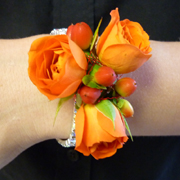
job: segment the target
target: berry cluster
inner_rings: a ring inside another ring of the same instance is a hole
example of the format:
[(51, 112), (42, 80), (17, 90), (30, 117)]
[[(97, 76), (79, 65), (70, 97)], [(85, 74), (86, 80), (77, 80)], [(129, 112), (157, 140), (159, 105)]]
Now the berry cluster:
[[(118, 107), (125, 117), (132, 117), (134, 112), (134, 111), (131, 105), (124, 97), (130, 96), (136, 89), (137, 86), (136, 81), (131, 78), (128, 77), (120, 78), (120, 80), (112, 68), (105, 66), (101, 66), (97, 71), (91, 78), (91, 82), (86, 85), (82, 84), (84, 85), (79, 89), (78, 93), (79, 93), (81, 97), (83, 102), (86, 104), (95, 104), (104, 99), (108, 99), (115, 103), (116, 106)], [(96, 84), (96, 88), (91, 87)], [(90, 76), (88, 75), (87, 75), (85, 76)]]
[(78, 94), (80, 95), (81, 99), (81, 103), (90, 104), (95, 104), (101, 101), (101, 100), (108, 99), (112, 101), (125, 117), (132, 117), (134, 113), (133, 107), (131, 106), (130, 102), (123, 98), (131, 95), (135, 91), (137, 86), (136, 81), (131, 78), (127, 77), (123, 78), (119, 77), (112, 68), (105, 66), (101, 63), (96, 55), (93, 51), (93, 48), (89, 48), (93, 38), (93, 34), (91, 29), (88, 24), (82, 22), (74, 25), (70, 25), (67, 30), (67, 34), (81, 49), (85, 51), (87, 59), (89, 63), (88, 74), (82, 78), (83, 83), (78, 90)]

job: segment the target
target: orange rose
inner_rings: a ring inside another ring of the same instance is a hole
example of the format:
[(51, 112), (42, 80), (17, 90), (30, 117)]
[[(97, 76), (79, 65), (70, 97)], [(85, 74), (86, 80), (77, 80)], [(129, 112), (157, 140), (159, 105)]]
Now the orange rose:
[(83, 77), (86, 73), (87, 65), (87, 61), (85, 55), (81, 49), (71, 40), (65, 35), (58, 35), (56, 36), (46, 36), (38, 39), (33, 42), (30, 49), (29, 53), (29, 66), (28, 70), (29, 76), (32, 82), (36, 85), (40, 92), (47, 96), (51, 100), (58, 98), (66, 97), (73, 94), (77, 89), (80, 84)]
[(142, 27), (138, 22), (134, 22), (127, 19), (126, 19), (122, 21), (120, 21), (120, 22), (124, 32), (124, 38), (126, 38), (129, 42), (130, 44), (135, 46), (140, 49), (143, 53), (148, 54), (152, 49), (150, 47), (150, 43), (148, 34), (144, 31)]
[(116, 113), (115, 126), (115, 130), (111, 120), (105, 116), (93, 105), (86, 104), (85, 106), (82, 105), (78, 111), (76, 115), (75, 124), (76, 122), (76, 145), (75, 149), (80, 152), (87, 156), (91, 154), (95, 159), (101, 159), (107, 157), (109, 157), (116, 153), (117, 149), (122, 148), (124, 143), (128, 140), (128, 137), (126, 136), (124, 124), (122, 121), (121, 117), (118, 110), (115, 107)]
[(138, 68), (143, 65), (143, 63), (147, 61), (151, 56), (152, 55), (148, 54), (151, 50), (150, 46), (149, 37), (148, 35), (143, 29), (139, 23), (130, 21), (128, 20), (120, 21), (119, 13), (117, 7), (116, 9), (111, 11), (110, 16), (111, 14), (111, 21), (102, 34), (98, 42), (97, 47), (97, 54), (99, 58), (102, 63), (103, 64), (112, 68), (115, 72), (119, 74), (132, 72)]

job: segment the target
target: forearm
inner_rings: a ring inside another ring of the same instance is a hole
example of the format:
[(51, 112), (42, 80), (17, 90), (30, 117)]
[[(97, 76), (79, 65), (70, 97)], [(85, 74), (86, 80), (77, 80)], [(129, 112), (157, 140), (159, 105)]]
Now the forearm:
[[(0, 106), (0, 167), (4, 166), (14, 158), (22, 151), (34, 144), (47, 139), (56, 138), (67, 138), (69, 135), (71, 127), (73, 114), (73, 99), (69, 100), (61, 109), (56, 120), (55, 126), (53, 126), (53, 122), (58, 102), (58, 100), (50, 101), (43, 95), (36, 88), (29, 79), (27, 71), (28, 65), (28, 51), (33, 40), (38, 37), (32, 37), (18, 40), (0, 40), (0, 73), (0, 98), (1, 96)], [(137, 81), (138, 87), (136, 91), (129, 99), (133, 106), (135, 111), (133, 119), (127, 119), (133, 135), (180, 135), (180, 113), (178, 110), (180, 106), (179, 98), (180, 80), (179, 72), (180, 66), (179, 56), (180, 58), (180, 43), (165, 43), (152, 41), (151, 45), (153, 49), (152, 54), (152, 58), (136, 71), (123, 76), (130, 76)]]
[(132, 94), (130, 98), (128, 98), (134, 107), (135, 113), (133, 118), (128, 119), (128, 122), (131, 129), (133, 135), (150, 135), (154, 136), (159, 135), (180, 135), (180, 92), (179, 94), (180, 86), (180, 42), (163, 42), (151, 41), (152, 53), (152, 57), (140, 68), (138, 70), (127, 75), (133, 78), (137, 81), (137, 89), (134, 94)]

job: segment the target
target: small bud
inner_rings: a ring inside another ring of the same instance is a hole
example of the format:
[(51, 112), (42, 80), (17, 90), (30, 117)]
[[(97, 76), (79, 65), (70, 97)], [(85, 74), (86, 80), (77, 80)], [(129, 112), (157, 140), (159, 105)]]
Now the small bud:
[(116, 75), (113, 69), (109, 67), (105, 66), (103, 66), (99, 68), (97, 72), (96, 72), (94, 76), (95, 82), (101, 85), (106, 86), (110, 86), (114, 83), (116, 79)]
[(115, 85), (115, 89), (119, 95), (123, 96), (121, 97), (125, 97), (129, 96), (136, 90), (137, 86), (136, 81), (134, 79), (127, 77), (123, 78), (122, 78), (117, 81)]
[(100, 96), (101, 94), (101, 90), (93, 88), (91, 88), (87, 86), (83, 86), (79, 91), (79, 93), (81, 97), (83, 102), (87, 104), (94, 104)]
[(124, 116), (124, 117), (129, 118), (127, 117), (132, 117), (134, 113), (134, 110), (132, 106), (129, 101), (128, 101), (125, 99), (119, 99), (118, 104), (117, 102), (117, 106), (121, 109), (120, 110)]

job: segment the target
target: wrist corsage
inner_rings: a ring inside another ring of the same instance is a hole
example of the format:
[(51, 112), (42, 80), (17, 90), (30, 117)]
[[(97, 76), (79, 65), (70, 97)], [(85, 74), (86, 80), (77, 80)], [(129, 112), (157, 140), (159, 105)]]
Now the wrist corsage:
[(76, 112), (75, 121), (75, 133), (73, 136), (74, 140), (76, 137), (75, 149), (87, 156), (91, 155), (96, 159), (100, 159), (112, 156), (118, 149), (122, 148), (124, 144), (128, 139), (126, 133), (126, 129), (131, 137), (132, 137), (129, 127), (125, 118), (132, 117), (134, 113), (133, 108), (129, 101), (124, 98), (131, 95), (136, 89), (137, 85), (134, 79), (127, 77), (123, 77), (124, 74), (134, 71), (144, 64), (151, 56), (151, 51), (149, 37), (140, 24), (126, 19), (121, 22), (117, 8), (111, 11), (111, 20), (99, 38), (98, 33), (101, 21), (93, 35), (92, 31), (88, 25), (83, 22), (71, 25), (67, 29), (59, 30), (60, 34), (55, 29), (57, 35), (52, 35), (43, 37), (36, 40), (32, 43), (29, 53), (29, 66), (28, 71), (30, 79), (37, 87), (41, 93), (48, 97), (49, 101), (59, 98), (60, 102), (57, 109), (59, 109), (61, 103), (74, 95)]

